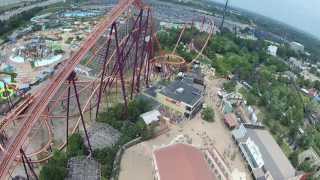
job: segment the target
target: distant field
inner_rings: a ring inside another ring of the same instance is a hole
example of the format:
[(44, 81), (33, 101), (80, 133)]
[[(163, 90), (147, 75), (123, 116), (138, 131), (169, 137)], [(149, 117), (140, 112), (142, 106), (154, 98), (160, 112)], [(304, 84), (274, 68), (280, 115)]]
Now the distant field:
[(6, 6), (22, 2), (27, 2), (36, 1), (38, 0), (0, 0), (0, 7), (5, 6)]

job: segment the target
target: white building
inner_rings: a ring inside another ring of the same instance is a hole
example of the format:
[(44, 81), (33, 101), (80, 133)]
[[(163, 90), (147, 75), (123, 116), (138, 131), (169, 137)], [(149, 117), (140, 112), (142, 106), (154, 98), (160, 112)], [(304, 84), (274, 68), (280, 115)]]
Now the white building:
[(147, 125), (148, 125), (154, 122), (158, 122), (160, 119), (161, 114), (160, 113), (158, 110), (153, 110), (148, 112), (147, 112), (140, 115), (140, 116), (144, 121)]
[(267, 51), (268, 54), (273, 56), (277, 56), (277, 53), (278, 47), (273, 45), (269, 45)]
[(304, 46), (301, 44), (297, 42), (291, 42), (290, 44), (290, 48), (295, 51), (298, 52), (304, 52)]

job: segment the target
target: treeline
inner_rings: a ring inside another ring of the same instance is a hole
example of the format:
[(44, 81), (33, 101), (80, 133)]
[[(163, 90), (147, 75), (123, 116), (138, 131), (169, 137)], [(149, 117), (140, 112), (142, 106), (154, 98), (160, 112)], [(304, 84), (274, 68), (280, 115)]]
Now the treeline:
[[(316, 151), (320, 152), (320, 125), (310, 126), (306, 126), (304, 120), (309, 117), (315, 112), (320, 113), (320, 105), (308, 97), (303, 95), (300, 91), (300, 87), (311, 88), (315, 88), (320, 90), (320, 81), (313, 82), (306, 80), (301, 76), (297, 74), (297, 79), (293, 79), (288, 74), (290, 70), (288, 66), (280, 59), (266, 54), (267, 44), (263, 41), (242, 40), (235, 37), (230, 33), (226, 33), (223, 35), (218, 35), (210, 41), (205, 53), (211, 60), (211, 65), (215, 68), (218, 75), (225, 76), (231, 74), (235, 75), (233, 80), (223, 86), (229, 91), (233, 91), (236, 85), (235, 80), (248, 82), (253, 88), (243, 88), (239, 91), (243, 94), (249, 105), (258, 106), (263, 114), (262, 119), (264, 123), (270, 130), (278, 143), (282, 148), (285, 154), (289, 156), (291, 161), (297, 169), (309, 172), (313, 170), (309, 164), (303, 163), (299, 165), (296, 161), (298, 153), (308, 148), (313, 147)], [(298, 133), (301, 127), (306, 132), (302, 135)]]
[(313, 36), (305, 32), (302, 32), (293, 27), (287, 25), (280, 22), (278, 22), (269, 18), (265, 17), (256, 14), (246, 13), (249, 14), (252, 19), (254, 19), (254, 23), (258, 25), (258, 27), (264, 30), (264, 31), (271, 32), (289, 40), (290, 41), (296, 41), (303, 44), (305, 47), (306, 51), (307, 51), (312, 54), (311, 55), (310, 59), (314, 61), (314, 62), (319, 60), (318, 58), (320, 55), (320, 42), (319, 38)]
[(22, 12), (22, 13), (12, 17), (9, 20), (5, 21), (0, 21), (0, 37), (4, 37), (16, 29), (23, 26), (24, 25), (41, 10), (45, 8), (43, 7), (36, 7), (27, 11)]

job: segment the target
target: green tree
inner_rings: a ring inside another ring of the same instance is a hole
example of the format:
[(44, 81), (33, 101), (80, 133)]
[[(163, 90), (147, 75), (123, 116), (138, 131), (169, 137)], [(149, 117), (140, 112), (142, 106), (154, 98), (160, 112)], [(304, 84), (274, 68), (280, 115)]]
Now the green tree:
[(295, 151), (290, 154), (289, 159), (293, 166), (296, 168), (298, 167), (298, 162), (299, 164), (298, 159), (299, 152), (298, 151)]
[(204, 108), (201, 114), (202, 119), (209, 122), (213, 122), (215, 121), (215, 117), (213, 116), (215, 116), (214, 111), (212, 108), (208, 107), (207, 107), (205, 108)]
[(84, 155), (85, 153), (85, 148), (84, 144), (83, 139), (80, 134), (76, 133), (76, 134), (71, 135), (68, 140), (67, 155), (68, 158), (78, 156)]
[(298, 167), (298, 169), (307, 173), (310, 173), (314, 171), (314, 170), (310, 162), (306, 161), (302, 162)]
[(94, 159), (98, 161), (101, 165), (101, 171), (102, 177), (106, 179), (110, 179), (110, 178), (112, 174), (114, 158), (115, 158), (117, 152), (117, 148), (115, 147), (111, 148), (109, 148), (99, 149), (95, 150), (93, 154)]
[(65, 178), (67, 174), (67, 168), (66, 170), (67, 164), (67, 157), (65, 153), (57, 151), (55, 151), (52, 158), (50, 159), (48, 163), (44, 165), (40, 172), (40, 180), (61, 180)]
[(151, 110), (152, 107), (151, 106), (150, 101), (140, 98), (136, 98), (128, 104), (128, 118), (131, 122), (135, 122), (138, 121), (140, 114), (144, 113)]
[(228, 81), (229, 82), (225, 82), (223, 85), (223, 87), (226, 91), (230, 93), (235, 91), (236, 82), (234, 81)]

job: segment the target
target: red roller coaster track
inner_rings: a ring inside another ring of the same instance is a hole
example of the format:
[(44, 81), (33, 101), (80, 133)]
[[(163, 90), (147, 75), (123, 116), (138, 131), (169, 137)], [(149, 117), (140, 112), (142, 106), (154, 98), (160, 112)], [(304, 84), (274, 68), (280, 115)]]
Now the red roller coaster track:
[[(70, 59), (66, 60), (62, 67), (59, 68), (48, 85), (36, 96), (32, 100), (28, 99), (28, 107), (27, 114), (20, 121), (22, 125), (20, 127), (12, 137), (10, 137), (6, 145), (5, 150), (0, 153), (0, 179), (5, 179), (11, 166), (12, 166), (14, 161), (21, 151), (22, 157), (22, 161), (28, 160), (21, 149), (27, 138), (31, 130), (40, 117), (44, 114), (49, 103), (66, 81), (74, 82), (74, 79), (69, 79), (76, 66), (80, 63), (103, 35), (110, 27), (111, 29), (110, 36), (115, 34), (117, 54), (118, 61), (114, 63), (114, 69), (108, 77), (105, 76), (105, 70), (102, 71), (101, 80), (94, 81), (101, 84), (95, 86), (96, 90), (99, 85), (100, 89), (99, 94), (108, 86), (112, 83), (113, 79), (120, 74), (120, 78), (122, 81), (122, 90), (125, 92), (122, 74), (125, 59), (128, 53), (125, 53), (129, 46), (128, 44), (129, 37), (126, 38), (124, 43), (118, 43), (117, 35), (116, 20), (128, 10), (131, 5), (142, 11), (149, 8), (144, 6), (140, 0), (120, 0), (118, 5), (115, 6), (108, 15), (100, 23), (95, 30), (91, 33), (78, 51), (72, 55)], [(77, 91), (75, 86), (75, 94), (77, 97), (81, 118), (83, 119), (82, 112), (79, 102)], [(143, 25), (139, 22), (140, 27), (137, 27), (138, 31), (142, 34)], [(137, 36), (135, 28), (129, 36)], [(144, 39), (142, 47), (146, 49), (147, 44)], [(10, 122), (13, 115), (10, 113), (10, 117), (7, 117), (7, 121)], [(109, 62), (104, 63), (104, 69)], [(139, 70), (138, 74), (141, 74), (141, 66)], [(18, 107), (19, 111), (21, 111), (21, 107)], [(70, 90), (68, 96), (70, 99)], [(110, 44), (110, 38), (109, 36), (109, 46)], [(98, 104), (100, 103), (100, 98)], [(140, 80), (139, 76), (138, 80)], [(105, 86), (105, 88), (101, 87)]]
[[(138, 93), (141, 85), (148, 85), (151, 70), (155, 64), (161, 64), (174, 67), (179, 66), (186, 63), (184, 59), (176, 54), (175, 51), (187, 25), (182, 29), (175, 47), (172, 53), (155, 57), (153, 51), (154, 46), (153, 42), (157, 40), (155, 31), (153, 33), (153, 25), (151, 8), (145, 5), (139, 0), (119, 0), (119, 3), (104, 17), (94, 30), (82, 44), (78, 51), (72, 55), (72, 57), (59, 65), (55, 73), (47, 83), (45, 87), (39, 88), (37, 92), (30, 96), (26, 96), (24, 101), (12, 108), (2, 120), (0, 126), (0, 179), (6, 179), (12, 168), (19, 163), (23, 163), (27, 177), (33, 176), (37, 180), (37, 174), (33, 171), (32, 163), (37, 164), (45, 161), (52, 157), (51, 148), (53, 141), (54, 132), (52, 120), (63, 121), (66, 132), (66, 136), (62, 143), (53, 144), (57, 149), (61, 150), (68, 145), (68, 135), (76, 132), (81, 122), (85, 133), (90, 152), (92, 151), (86, 128), (84, 121), (84, 113), (90, 114), (90, 119), (93, 110), (93, 116), (97, 118), (102, 99), (108, 100), (110, 94), (119, 88), (125, 105), (125, 109), (124, 116), (126, 113), (127, 99), (132, 99), (134, 93)], [(30, 152), (25, 152), (34, 135), (30, 135), (39, 124), (47, 131), (48, 140), (41, 147), (37, 147)], [(95, 75), (89, 80), (85, 79), (79, 79), (75, 72), (75, 68), (80, 62), (88, 66), (95, 63), (99, 66)], [(212, 21), (208, 19), (208, 22), (211, 26), (206, 39), (195, 60), (200, 56), (212, 35), (213, 31)], [(160, 60), (170, 56), (180, 60), (177, 62), (169, 62)], [(45, 157), (38, 158), (36, 155), (43, 153), (47, 153)], [(7, 132), (14, 125), (14, 132)], [(202, 29), (205, 21), (204, 18), (200, 29)], [(90, 58), (83, 62), (84, 59), (88, 58), (88, 54)], [(120, 27), (124, 20), (124, 26)], [(73, 118), (73, 124), (69, 121)], [(6, 137), (4, 142), (1, 138)], [(28, 167), (31, 172), (28, 173)], [(158, 42), (159, 49), (161, 48)]]

